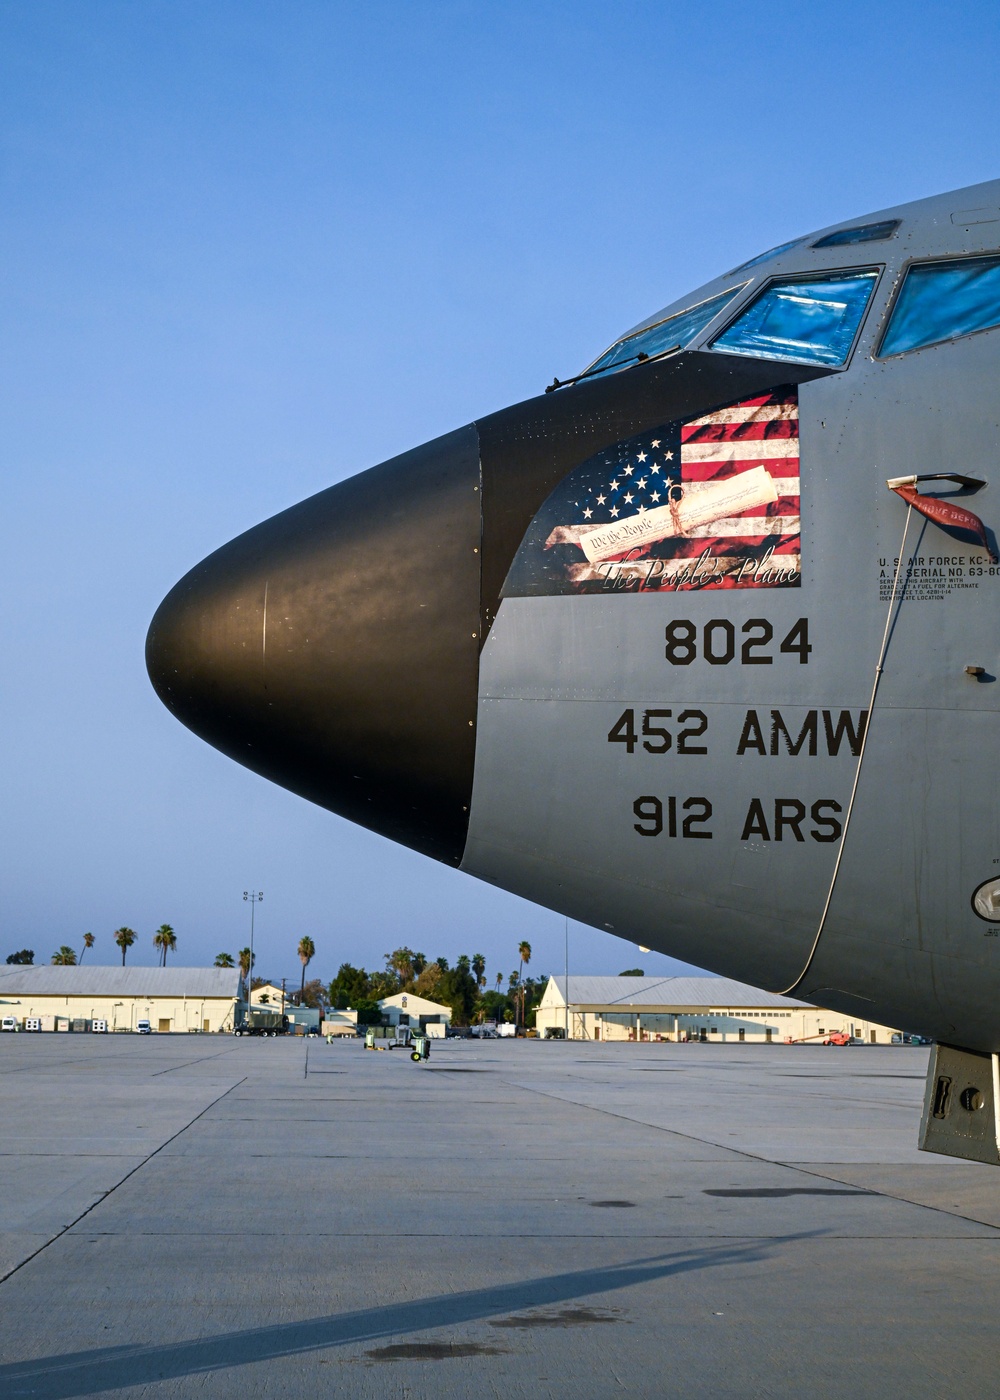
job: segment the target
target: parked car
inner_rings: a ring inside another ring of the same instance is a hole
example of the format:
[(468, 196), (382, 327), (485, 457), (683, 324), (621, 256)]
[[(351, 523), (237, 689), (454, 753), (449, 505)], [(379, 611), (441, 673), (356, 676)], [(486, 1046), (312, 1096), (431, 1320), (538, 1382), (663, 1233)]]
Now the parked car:
[(0, 1022), (0, 1031), (5, 1032), (17, 1032), (20, 1028), (17, 1019), (11, 1016), (4, 1016)]
[(147, 1018), (138, 1020), (136, 1029), (139, 1034), (152, 1034), (152, 1029), (150, 1021)]

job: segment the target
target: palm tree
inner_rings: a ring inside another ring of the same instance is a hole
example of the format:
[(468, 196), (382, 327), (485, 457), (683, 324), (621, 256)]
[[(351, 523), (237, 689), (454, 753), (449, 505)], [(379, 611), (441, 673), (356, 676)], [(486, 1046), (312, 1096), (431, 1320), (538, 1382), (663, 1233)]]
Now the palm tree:
[(167, 952), (175, 949), (177, 940), (175, 932), (169, 924), (162, 924), (153, 936), (154, 945), (160, 949), (160, 965), (165, 967)]
[(216, 955), (214, 966), (218, 968), (234, 968), (235, 962), (233, 955), (223, 952)]
[(496, 992), (499, 994), (501, 990), (503, 979), (503, 974), (499, 972), (496, 976), (495, 983)]
[(302, 996), (304, 992), (304, 987), (306, 968), (315, 954), (315, 944), (309, 936), (303, 936), (298, 945), (298, 954), (302, 967), (302, 972), (299, 1004), (302, 1005)]
[(480, 990), (485, 984), (485, 969), (486, 965), (484, 955), (476, 953), (471, 960), (471, 968), (476, 980), (477, 986)]
[(55, 965), (71, 966), (76, 965), (77, 961), (76, 954), (74, 950), (66, 945), (62, 945), (52, 956), (51, 963)]
[(406, 945), (384, 955), (387, 970), (396, 974), (400, 987), (404, 988), (413, 981), (416, 974), (414, 967), (414, 953)]
[(94, 946), (95, 938), (92, 932), (86, 932), (83, 937), (83, 949), (80, 954), (79, 962), (82, 963), (85, 952)]
[(127, 926), (117, 929), (114, 935), (114, 941), (120, 948), (122, 952), (122, 965), (125, 966), (126, 956), (127, 949), (133, 945), (137, 938), (137, 934)]
[(249, 1001), (250, 980), (249, 976), (252, 963), (256, 963), (256, 954), (251, 958), (251, 953), (249, 947), (245, 947), (244, 949), (240, 950), (238, 955), (241, 978), (245, 985), (245, 989), (247, 993), (247, 1000)]
[(524, 967), (530, 963), (532, 952), (531, 945), (526, 941), (521, 941), (518, 948), (520, 963), (518, 980), (520, 987), (521, 1011), (521, 1021), (522, 1025), (524, 1021), (524, 990), (523, 971)]

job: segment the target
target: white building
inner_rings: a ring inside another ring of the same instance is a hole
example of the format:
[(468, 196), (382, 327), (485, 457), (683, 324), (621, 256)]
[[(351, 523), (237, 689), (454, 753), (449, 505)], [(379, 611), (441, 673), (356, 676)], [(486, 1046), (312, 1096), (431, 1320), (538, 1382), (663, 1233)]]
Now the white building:
[(451, 1020), (451, 1008), (427, 999), (410, 992), (401, 992), (380, 1000), (378, 1004), (382, 1013), (383, 1021), (392, 1026), (407, 1026), (425, 1028), (432, 1025), (447, 1027)]
[(319, 1029), (322, 1014), (318, 1008), (294, 1005), (294, 994), (274, 984), (266, 983), (252, 989), (251, 997), (251, 1010), (283, 1012), (293, 1033)]
[(715, 1043), (819, 1040), (839, 1031), (871, 1043), (888, 1044), (896, 1031), (879, 1023), (820, 1008), (801, 1001), (760, 990), (724, 977), (696, 977), (570, 976), (568, 1002), (564, 977), (550, 977), (536, 1014), (536, 1024), (540, 1037), (549, 1029), (568, 1029), (569, 1038), (599, 1040), (701, 1040)]
[(233, 1029), (239, 982), (239, 969), (169, 967), (165, 968), (113, 967), (86, 964), (73, 966), (27, 965), (0, 967), (0, 1014), (15, 1016), (21, 1026), (27, 1018), (59, 1017), (68, 1022), (105, 1020), (109, 1031), (135, 1031), (138, 1020), (148, 1020), (155, 1032), (212, 1032)]
[(272, 1011), (281, 1011), (283, 1007), (286, 1011), (292, 1000), (291, 995), (275, 984), (265, 983), (252, 989), (251, 996), (251, 1005), (253, 1009)]

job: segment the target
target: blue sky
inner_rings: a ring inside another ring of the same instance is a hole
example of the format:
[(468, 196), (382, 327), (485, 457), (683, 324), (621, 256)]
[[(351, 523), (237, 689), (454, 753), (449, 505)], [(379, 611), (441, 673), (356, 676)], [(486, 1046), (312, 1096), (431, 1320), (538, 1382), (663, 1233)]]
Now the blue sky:
[[(210, 0), (0, 0), (0, 657), (0, 956), (27, 944), (40, 960), (92, 929), (97, 962), (115, 961), (111, 932), (125, 922), (141, 933), (132, 960), (153, 963), (152, 930), (166, 919), (178, 930), (177, 962), (196, 964), (246, 943), (245, 886), (263, 886), (257, 966), (269, 976), (297, 976), (296, 941), (307, 932), (319, 947), (313, 972), (329, 977), (343, 959), (372, 965), (401, 941), (434, 955), (484, 951), (491, 973), (511, 971), (521, 937), (533, 942), (535, 970), (562, 970), (561, 919), (436, 865), (278, 790), (215, 753), (172, 720), (153, 695), (142, 664), (146, 626), (161, 596), (196, 560), (253, 523), (347, 475), (540, 389), (586, 364), (623, 329), (727, 267), (812, 227), (1000, 175), (997, 93), (1000, 11), (995, 3), (634, 3), (325, 3)], [(576, 972), (670, 971), (670, 960), (574, 925)]]

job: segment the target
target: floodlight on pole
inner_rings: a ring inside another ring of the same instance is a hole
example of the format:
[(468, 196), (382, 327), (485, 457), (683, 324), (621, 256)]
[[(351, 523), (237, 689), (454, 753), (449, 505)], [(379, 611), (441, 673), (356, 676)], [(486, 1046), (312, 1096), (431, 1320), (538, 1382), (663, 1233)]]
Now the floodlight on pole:
[(251, 890), (252, 891), (243, 890), (243, 900), (250, 903), (251, 909), (251, 930), (249, 952), (249, 963), (247, 975), (246, 990), (247, 1011), (246, 1015), (248, 1031), (250, 1029), (251, 1017), (252, 977), (252, 971), (254, 963), (254, 919), (256, 903), (263, 900), (263, 891)]

